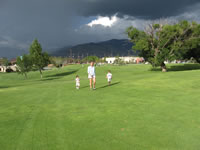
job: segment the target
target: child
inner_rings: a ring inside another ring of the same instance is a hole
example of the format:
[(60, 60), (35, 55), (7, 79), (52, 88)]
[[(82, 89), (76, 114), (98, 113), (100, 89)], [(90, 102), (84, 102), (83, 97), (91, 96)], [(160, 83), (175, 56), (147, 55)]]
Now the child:
[(77, 75), (75, 80), (76, 82), (76, 88), (77, 90), (80, 89), (80, 79), (78, 75)]
[(108, 80), (108, 84), (110, 85), (111, 84), (112, 76), (110, 69), (109, 71), (108, 69), (108, 72), (106, 76), (106, 77)]

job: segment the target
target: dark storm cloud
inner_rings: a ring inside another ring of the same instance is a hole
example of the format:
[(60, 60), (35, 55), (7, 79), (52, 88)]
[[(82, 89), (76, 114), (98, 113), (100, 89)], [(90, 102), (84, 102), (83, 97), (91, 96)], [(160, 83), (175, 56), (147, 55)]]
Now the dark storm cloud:
[[(0, 0), (0, 58), (1, 56), (3, 49), (6, 55), (6, 49), (9, 48), (10, 53), (22, 50), (27, 51), (30, 44), (34, 38), (38, 38), (44, 48), (45, 49), (49, 49), (93, 41), (93, 42), (115, 38), (124, 38), (125, 36), (123, 32), (127, 26), (133, 25), (136, 26), (140, 26), (146, 20), (156, 19), (162, 17), (171, 17), (191, 20), (194, 19), (199, 20), (199, 11), (200, 5), (196, 5), (199, 0), (170, 0), (166, 1), (160, 0)], [(88, 27), (87, 24), (93, 20), (99, 15), (104, 16), (111, 16), (117, 13), (118, 15), (118, 22), (111, 29), (100, 25), (95, 27)], [(129, 19), (124, 19), (124, 15), (127, 15)], [(186, 13), (192, 11), (192, 13)]]
[[(79, 7), (78, 12), (83, 15), (87, 16), (104, 15), (112, 15), (117, 12), (122, 15), (126, 14), (127, 15), (153, 19), (163, 17), (165, 17), (177, 15), (184, 12), (188, 7), (196, 4), (200, 1), (198, 0), (79, 0), (81, 1), (77, 1), (73, 2)], [(80, 5), (77, 4), (82, 4)]]
[(1, 21), (0, 30), (0, 36), (7, 36), (13, 39), (24, 42), (28, 42), (30, 43), (33, 39), (37, 37), (43, 43), (45, 43), (46, 47), (58, 46), (66, 40), (67, 31), (72, 29), (79, 21), (73, 10), (74, 9), (67, 4), (66, 0), (60, 0), (56, 1), (50, 0), (8, 0), (6, 1), (2, 1), (4, 5), (0, 10), (0, 23)]

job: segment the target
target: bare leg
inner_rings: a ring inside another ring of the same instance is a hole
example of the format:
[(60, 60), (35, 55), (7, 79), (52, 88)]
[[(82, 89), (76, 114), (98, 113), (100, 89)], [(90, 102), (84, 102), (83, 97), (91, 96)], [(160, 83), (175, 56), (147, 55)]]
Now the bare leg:
[(92, 89), (92, 78), (88, 80), (90, 80), (90, 89)]
[(93, 87), (95, 90), (96, 79), (97, 78), (93, 78)]

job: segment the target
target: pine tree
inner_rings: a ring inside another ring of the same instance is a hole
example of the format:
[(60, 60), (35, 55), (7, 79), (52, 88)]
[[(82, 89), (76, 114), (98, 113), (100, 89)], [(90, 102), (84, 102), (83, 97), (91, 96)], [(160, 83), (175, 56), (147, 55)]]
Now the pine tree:
[(41, 78), (43, 77), (42, 74), (42, 72), (43, 68), (49, 64), (49, 56), (46, 52), (42, 52), (42, 48), (40, 43), (39, 43), (37, 39), (35, 39), (30, 47), (30, 56), (34, 67), (38, 70), (39, 70)]

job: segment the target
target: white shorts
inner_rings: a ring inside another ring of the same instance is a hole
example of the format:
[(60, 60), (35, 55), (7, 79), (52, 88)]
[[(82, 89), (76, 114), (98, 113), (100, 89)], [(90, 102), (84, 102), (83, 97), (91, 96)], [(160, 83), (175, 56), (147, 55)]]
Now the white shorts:
[(112, 78), (108, 78), (108, 82), (111, 82)]
[(80, 83), (76, 83), (76, 87), (80, 87)]
[(97, 78), (95, 77), (97, 76), (88, 74), (88, 78), (91, 79)]

